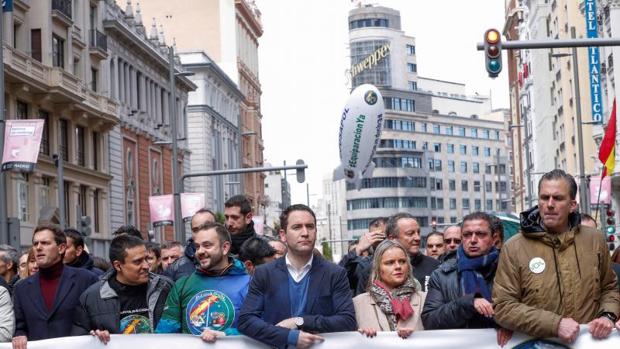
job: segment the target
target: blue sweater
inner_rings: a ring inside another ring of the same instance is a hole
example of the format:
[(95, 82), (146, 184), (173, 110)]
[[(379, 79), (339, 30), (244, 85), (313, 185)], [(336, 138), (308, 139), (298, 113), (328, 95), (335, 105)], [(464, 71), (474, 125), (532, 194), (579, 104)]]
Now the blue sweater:
[[(289, 273), (288, 275), (289, 297), (292, 317), (299, 317), (304, 315), (304, 309), (307, 302), (308, 288), (310, 276), (309, 272), (298, 282), (295, 281)], [(291, 330), (288, 335), (287, 341), (289, 345), (296, 347), (299, 335), (299, 330)]]

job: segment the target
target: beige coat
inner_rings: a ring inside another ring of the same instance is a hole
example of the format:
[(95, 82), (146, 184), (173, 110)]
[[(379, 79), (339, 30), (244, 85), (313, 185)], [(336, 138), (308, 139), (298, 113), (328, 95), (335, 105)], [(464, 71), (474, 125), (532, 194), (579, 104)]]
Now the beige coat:
[[(364, 293), (353, 298), (353, 302), (356, 314), (356, 317), (358, 328), (373, 328), (379, 331), (391, 331), (387, 317), (373, 299), (369, 293)], [(426, 292), (415, 292), (411, 298), (410, 303), (414, 311), (413, 315), (405, 322), (400, 324), (400, 327), (411, 328), (415, 331), (419, 331), (424, 330), (421, 318), (421, 314), (426, 295)]]

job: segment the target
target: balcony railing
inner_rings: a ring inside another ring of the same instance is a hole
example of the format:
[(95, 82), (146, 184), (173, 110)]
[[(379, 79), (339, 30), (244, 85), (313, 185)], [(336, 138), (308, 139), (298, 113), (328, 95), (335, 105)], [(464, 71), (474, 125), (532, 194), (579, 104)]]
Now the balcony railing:
[(90, 32), (90, 47), (93, 49), (98, 49), (104, 52), (107, 52), (107, 36), (101, 32), (95, 29), (91, 29)]
[(70, 19), (72, 19), (72, 1), (70, 0), (52, 0), (52, 10), (56, 10), (58, 11)]

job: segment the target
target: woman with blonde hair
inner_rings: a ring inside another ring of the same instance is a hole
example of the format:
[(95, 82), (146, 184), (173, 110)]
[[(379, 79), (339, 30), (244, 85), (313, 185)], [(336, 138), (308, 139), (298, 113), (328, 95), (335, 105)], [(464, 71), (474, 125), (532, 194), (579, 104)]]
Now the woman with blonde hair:
[(420, 316), (425, 299), (426, 293), (421, 291), (421, 284), (413, 277), (412, 268), (407, 251), (400, 243), (394, 240), (385, 240), (378, 245), (374, 254), (371, 274), (367, 292), (356, 296), (353, 300), (359, 332), (370, 338), (375, 336), (378, 331), (396, 331), (401, 338), (407, 338), (415, 331), (424, 330)]

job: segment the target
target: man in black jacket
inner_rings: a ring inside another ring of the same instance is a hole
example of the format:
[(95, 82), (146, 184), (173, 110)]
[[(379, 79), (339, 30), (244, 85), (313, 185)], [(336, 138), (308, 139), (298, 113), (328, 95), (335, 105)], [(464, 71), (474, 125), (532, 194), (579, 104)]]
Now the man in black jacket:
[[(395, 239), (405, 246), (408, 251), (413, 269), (414, 276), (423, 287), (423, 291), (427, 291), (427, 285), (431, 274), (437, 267), (439, 263), (436, 259), (426, 256), (420, 252), (420, 227), (415, 217), (408, 213), (397, 213), (389, 218), (386, 227), (386, 234), (388, 239)], [(360, 294), (366, 292), (372, 264), (372, 260), (367, 258), (361, 260), (358, 264), (356, 272), (356, 277), (358, 281), (356, 294)]]
[(85, 249), (84, 239), (79, 231), (69, 228), (64, 230), (67, 242), (67, 246), (63, 260), (63, 264), (76, 268), (82, 268), (90, 271), (99, 276), (100, 276), (105, 272), (93, 266), (95, 262)]
[(225, 226), (231, 235), (232, 243), (230, 253), (234, 255), (238, 255), (242, 244), (250, 238), (257, 236), (252, 218), (253, 217), (251, 204), (247, 197), (243, 195), (237, 195), (228, 199), (225, 203), (224, 215), (225, 217)]
[(215, 223), (215, 214), (208, 209), (204, 208), (196, 212), (192, 217), (190, 224), (192, 233), (192, 237), (187, 241), (184, 254), (168, 267), (164, 271), (163, 275), (175, 282), (182, 277), (190, 275), (195, 271), (196, 267), (194, 240), (195, 234), (199, 231), (201, 226), (207, 223)]
[(456, 254), (456, 258), (448, 258), (437, 270), (432, 273), (423, 310), (421, 315), (424, 327), (426, 329), (492, 328), (496, 327), (493, 317), (494, 313), (491, 298), (492, 287), (498, 260), (499, 252), (494, 246), (497, 234), (492, 231), (492, 217), (482, 212), (475, 212), (464, 217), (462, 225), (462, 245), (450, 254)]
[(109, 253), (110, 260), (113, 266), (113, 271), (104, 275), (101, 280), (87, 289), (80, 297), (80, 303), (75, 314), (72, 335), (81, 335), (90, 334), (96, 336), (105, 344), (110, 340), (110, 334), (123, 334), (152, 333), (158, 322), (164, 309), (166, 298), (172, 286), (171, 280), (149, 272), (149, 265), (146, 260), (146, 249), (144, 241), (130, 235), (121, 235), (112, 240)]

